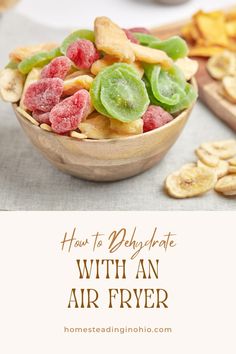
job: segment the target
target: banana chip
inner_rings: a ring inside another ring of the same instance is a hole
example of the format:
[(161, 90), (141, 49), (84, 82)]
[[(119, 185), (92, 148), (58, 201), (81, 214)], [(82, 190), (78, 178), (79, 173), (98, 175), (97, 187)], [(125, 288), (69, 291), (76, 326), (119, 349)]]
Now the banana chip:
[(227, 161), (223, 160), (219, 160), (219, 162), (217, 166), (215, 167), (211, 167), (205, 164), (200, 160), (198, 160), (197, 165), (198, 167), (210, 169), (217, 175), (217, 178), (220, 178), (228, 174), (229, 169), (229, 165)]
[(46, 131), (51, 132), (52, 132), (52, 130), (51, 126), (45, 123), (42, 123), (40, 126), (40, 128)]
[(66, 95), (72, 95), (76, 92), (81, 89), (84, 89), (89, 90), (93, 81), (93, 79), (91, 76), (87, 75), (81, 75), (64, 81), (63, 86), (63, 94)]
[(193, 77), (194, 77), (198, 70), (199, 64), (198, 66), (198, 62), (187, 57), (183, 58), (181, 58), (176, 61), (175, 62), (175, 63), (182, 71), (185, 77), (186, 81), (188, 81)]
[(205, 143), (201, 144), (201, 146), (200, 147), (208, 152), (208, 153), (219, 157), (220, 159), (227, 160), (231, 158), (236, 155), (236, 140), (232, 140), (234, 139), (230, 140), (220, 141)]
[(215, 186), (215, 190), (218, 192), (222, 193), (225, 195), (236, 195), (236, 175), (228, 175), (218, 180), (218, 181)]
[(37, 45), (32, 45), (24, 47), (21, 47), (17, 48), (10, 53), (9, 56), (10, 60), (15, 61), (21, 61), (35, 54), (46, 51), (49, 51), (57, 47), (59, 45), (53, 42), (51, 43), (44, 43)]
[(20, 114), (34, 125), (39, 126), (39, 122), (38, 122), (27, 112), (20, 107), (17, 107), (16, 109)]
[(110, 128), (116, 133), (120, 134), (137, 135), (143, 133), (143, 119), (138, 119), (132, 122), (127, 123), (119, 121), (115, 119), (110, 119)]
[(106, 139), (110, 138), (111, 131), (110, 128), (110, 120), (109, 118), (97, 113), (91, 114), (91, 118), (88, 117), (84, 122), (80, 123), (78, 127), (82, 134), (86, 135), (88, 137), (86, 138), (95, 139)]
[(36, 81), (39, 80), (41, 71), (42, 69), (37, 68), (33, 68), (27, 76), (25, 82), (23, 90), (20, 101), (20, 107), (24, 110), (26, 110), (26, 107), (23, 102), (24, 102), (25, 94), (26, 91), (31, 84)]
[(232, 102), (232, 103), (236, 103), (236, 77), (230, 76), (225, 76), (222, 81), (223, 93), (223, 95), (225, 91), (225, 97), (229, 99), (228, 100)]
[(236, 156), (235, 156), (228, 161), (229, 163), (229, 165), (234, 166), (236, 166)]
[(70, 133), (70, 137), (78, 139), (87, 139), (87, 136), (84, 134), (80, 133), (76, 131), (71, 131)]
[(232, 75), (236, 74), (236, 55), (233, 53), (229, 51), (223, 51), (223, 52), (211, 57), (208, 61), (206, 66), (208, 71), (211, 76), (215, 79), (221, 80), (222, 79), (227, 75)]
[(102, 51), (110, 55), (118, 58), (122, 61), (128, 62), (132, 62), (135, 60), (135, 56), (131, 46), (131, 44), (126, 35), (124, 31), (107, 17), (96, 17), (94, 26), (95, 32), (95, 41), (97, 49)]
[(230, 165), (228, 170), (229, 174), (235, 174), (236, 172), (236, 166), (232, 166)]
[(217, 178), (215, 172), (210, 169), (199, 167), (195, 165), (190, 164), (189, 166), (185, 166), (178, 171), (175, 172), (167, 177), (165, 184), (166, 189), (169, 195), (176, 198), (185, 198), (197, 196), (202, 194), (214, 188)]
[(17, 69), (4, 68), (6, 69), (1, 70), (0, 73), (0, 94), (1, 98), (5, 101), (14, 103), (19, 101), (21, 97), (23, 89), (25, 78), (24, 74), (23, 76)]
[(201, 148), (201, 147), (197, 149), (196, 148), (195, 152), (199, 159), (206, 165), (210, 167), (216, 167), (219, 163), (219, 157), (215, 155), (213, 155), (207, 151)]

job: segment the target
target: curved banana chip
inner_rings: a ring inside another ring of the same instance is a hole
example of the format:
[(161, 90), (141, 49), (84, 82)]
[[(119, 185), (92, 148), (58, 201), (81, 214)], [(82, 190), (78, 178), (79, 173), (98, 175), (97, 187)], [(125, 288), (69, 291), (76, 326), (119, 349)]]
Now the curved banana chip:
[(198, 167), (207, 168), (205, 169), (210, 169), (215, 172), (215, 173), (217, 176), (217, 178), (220, 178), (228, 174), (229, 170), (229, 165), (227, 161), (223, 160), (219, 160), (219, 162), (217, 166), (215, 167), (211, 167), (205, 164), (200, 160), (198, 160), (197, 165)]
[(208, 61), (206, 67), (210, 75), (215, 79), (221, 80), (224, 76), (229, 75), (235, 75), (236, 73), (236, 57), (234, 53), (229, 51), (224, 51), (211, 57)]
[(228, 161), (229, 163), (229, 165), (234, 166), (236, 166), (236, 156), (235, 156)]
[(228, 170), (229, 174), (236, 174), (236, 166), (229, 166), (229, 169)]
[(216, 167), (219, 163), (219, 157), (215, 155), (213, 155), (207, 151), (200, 147), (199, 148), (195, 150), (195, 152), (199, 159), (206, 165), (210, 167)]
[(188, 81), (192, 78), (194, 77), (197, 72), (199, 67), (198, 62), (187, 57), (183, 58), (181, 58), (175, 61), (175, 63), (182, 71), (185, 77), (186, 81)]
[(16, 69), (4, 68), (6, 69), (1, 70), (0, 73), (0, 95), (3, 100), (9, 102), (14, 103), (19, 101), (21, 97), (23, 89), (24, 84), (25, 76), (23, 75)]
[(91, 85), (93, 81), (93, 79), (91, 76), (87, 75), (81, 75), (64, 81), (63, 86), (63, 94), (66, 95), (72, 95), (76, 92), (81, 89), (84, 89), (89, 90)]
[(192, 164), (185, 166), (178, 171), (175, 172), (167, 177), (165, 184), (166, 189), (169, 195), (175, 198), (186, 198), (200, 195), (214, 188), (217, 178), (215, 172), (210, 169), (203, 168)]
[(234, 76), (225, 76), (222, 81), (223, 93), (223, 94), (227, 99), (233, 103), (236, 103), (236, 77)]
[(236, 140), (232, 139), (230, 140), (218, 141), (205, 143), (201, 144), (201, 146), (200, 147), (208, 152), (208, 153), (219, 157), (220, 159), (227, 160), (235, 156), (236, 154)]
[(215, 186), (215, 190), (218, 192), (222, 193), (225, 195), (236, 195), (236, 174), (234, 175), (228, 175), (218, 180), (218, 181)]

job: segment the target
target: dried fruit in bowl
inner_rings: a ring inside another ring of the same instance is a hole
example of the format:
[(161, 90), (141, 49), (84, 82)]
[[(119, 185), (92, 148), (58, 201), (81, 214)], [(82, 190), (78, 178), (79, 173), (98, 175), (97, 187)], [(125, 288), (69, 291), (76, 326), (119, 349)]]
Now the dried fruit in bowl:
[(10, 102), (18, 102), (18, 111), (31, 123), (53, 133), (62, 134), (79, 139), (106, 139), (127, 137), (160, 128), (176, 118), (171, 114), (177, 115), (192, 105), (197, 96), (194, 87), (188, 82), (195, 73), (197, 68), (196, 63), (186, 57), (188, 50), (184, 40), (176, 36), (162, 41), (151, 35), (147, 29), (139, 28), (123, 29), (106, 17), (97, 17), (94, 23), (94, 31), (85, 29), (75, 31), (65, 38), (60, 46), (52, 44), (18, 48), (11, 53), (9, 63), (0, 76), (0, 90), (4, 99)]

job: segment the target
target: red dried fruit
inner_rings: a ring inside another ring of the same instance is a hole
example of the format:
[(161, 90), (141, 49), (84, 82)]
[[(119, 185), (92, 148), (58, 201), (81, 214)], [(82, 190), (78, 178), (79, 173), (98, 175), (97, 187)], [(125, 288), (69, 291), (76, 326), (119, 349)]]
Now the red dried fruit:
[(151, 33), (147, 28), (143, 27), (135, 27), (127, 29), (131, 32), (138, 33), (142, 33), (151, 34)]
[(50, 78), (52, 79), (46, 78), (48, 79), (42, 79), (38, 81), (31, 84), (26, 91), (24, 100), (24, 104), (28, 110), (33, 111), (37, 111), (48, 112), (58, 103), (63, 92), (63, 81), (58, 78)]
[(91, 41), (83, 39), (79, 39), (71, 44), (68, 48), (66, 54), (69, 59), (78, 67), (84, 69), (89, 69), (94, 62), (98, 59), (99, 59), (99, 54), (93, 43)]
[(55, 106), (51, 111), (49, 116), (51, 124), (52, 130), (57, 133), (61, 134), (77, 129), (78, 125), (82, 120), (86, 118), (90, 110), (91, 103), (90, 98), (90, 93), (86, 90), (82, 89), (82, 90), (77, 91), (74, 95), (67, 98), (62, 101)]
[(59, 78), (63, 80), (65, 78), (69, 71), (71, 67), (71, 62), (68, 58), (64, 56), (60, 56), (52, 60), (49, 64), (44, 67), (41, 73), (40, 77), (41, 79), (46, 78)]
[(49, 113), (51, 112), (43, 112), (38, 110), (33, 112), (32, 113), (33, 118), (39, 122), (41, 124), (43, 123), (51, 125), (49, 124), (51, 124), (49, 118)]
[(143, 116), (144, 125), (143, 127), (143, 131), (146, 132), (153, 130), (162, 126), (173, 120), (173, 117), (161, 107), (160, 106), (150, 105), (147, 110)]
[(127, 29), (123, 29), (128, 39), (133, 43), (139, 44), (139, 41), (130, 30)]

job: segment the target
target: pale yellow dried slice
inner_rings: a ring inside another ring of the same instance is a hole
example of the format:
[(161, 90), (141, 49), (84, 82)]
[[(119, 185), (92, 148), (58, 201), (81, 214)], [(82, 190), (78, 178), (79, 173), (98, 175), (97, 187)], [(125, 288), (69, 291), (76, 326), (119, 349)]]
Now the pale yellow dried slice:
[(126, 35), (124, 31), (107, 17), (97, 17), (94, 24), (95, 38), (95, 42), (97, 49), (115, 57), (119, 58), (122, 61), (128, 62), (132, 62), (135, 60), (135, 56), (131, 46), (131, 44)]
[(22, 109), (26, 110), (26, 106), (24, 104), (25, 93), (29, 86), (34, 82), (38, 81), (40, 77), (40, 74), (42, 69), (38, 68), (33, 68), (29, 73), (27, 76), (25, 81), (23, 90), (20, 101), (20, 104), (19, 104)]
[[(107, 55), (103, 57), (105, 58), (99, 59), (93, 63), (93, 64), (91, 67), (91, 73), (96, 76), (100, 71), (109, 66), (117, 62), (117, 58)], [(128, 64), (132, 65), (132, 66), (136, 69), (142, 79), (144, 72), (144, 70), (142, 64), (139, 62), (133, 62)]]
[(70, 137), (78, 139), (87, 139), (87, 135), (80, 133), (76, 131), (71, 131), (70, 133)]
[(222, 81), (223, 90), (224, 90), (229, 98), (233, 103), (236, 102), (236, 77), (234, 76), (225, 76)]
[(163, 51), (156, 49), (143, 46), (138, 44), (132, 43), (130, 43), (134, 52), (136, 60), (137, 61), (139, 61), (152, 64), (159, 64), (164, 67), (168, 68), (172, 66), (173, 62), (171, 58), (169, 58), (167, 54)]
[(228, 94), (228, 93), (224, 88), (222, 83), (221, 82), (221, 86), (220, 86), (218, 91), (221, 96), (228, 101), (234, 104), (236, 103), (236, 98), (234, 98)]
[(166, 189), (169, 195), (176, 198), (187, 198), (197, 196), (202, 194), (214, 188), (215, 184), (217, 180), (216, 174), (210, 169), (202, 168), (195, 165), (190, 164), (173, 173), (167, 177), (165, 184)]
[(207, 65), (207, 69), (211, 76), (215, 79), (221, 80), (222, 79), (227, 75), (234, 75), (236, 72), (236, 57), (233, 52), (228, 51), (224, 51), (222, 52), (217, 54), (213, 56), (208, 60)]
[(143, 132), (143, 121), (142, 119), (138, 119), (132, 122), (126, 123), (127, 122), (122, 122), (115, 119), (110, 119), (110, 128), (115, 132), (122, 135), (122, 134), (135, 135), (142, 134)]
[(17, 107), (16, 110), (25, 118), (33, 124), (37, 126), (39, 126), (39, 122), (38, 122), (27, 112), (20, 107)]
[(226, 195), (236, 195), (236, 175), (232, 174), (233, 175), (228, 175), (218, 180), (218, 181), (215, 186), (215, 190)]
[(215, 167), (211, 167), (203, 163), (202, 161), (198, 160), (197, 165), (199, 167), (211, 169), (213, 171), (214, 171), (217, 176), (217, 178), (220, 178), (228, 174), (229, 165), (227, 161), (223, 160), (219, 160), (219, 162), (217, 166)]
[(51, 43), (45, 43), (23, 47), (19, 47), (15, 49), (9, 54), (10, 60), (15, 61), (21, 61), (35, 54), (46, 51), (49, 51), (57, 47), (59, 45), (51, 41)]
[(213, 155), (207, 151), (200, 147), (199, 148), (195, 150), (195, 152), (198, 158), (205, 164), (210, 167), (216, 167), (219, 163), (219, 157), (215, 155)]
[(89, 70), (85, 69), (81, 69), (76, 71), (75, 71), (67, 75), (65, 79), (66, 80), (72, 79), (82, 75), (89, 75), (91, 74)]
[(88, 137), (86, 138), (95, 139), (105, 139), (110, 138), (111, 133), (110, 126), (110, 119), (100, 114), (96, 113), (91, 115), (92, 118), (89, 118), (85, 120), (86, 121), (80, 123), (78, 127), (82, 134), (86, 135)]
[(229, 166), (229, 169), (228, 170), (229, 174), (236, 174), (236, 166)]
[(68, 95), (66, 96), (72, 95), (76, 92), (81, 89), (84, 89), (89, 90), (93, 81), (93, 79), (91, 76), (87, 75), (81, 75), (64, 81), (63, 86), (63, 95)]
[(236, 153), (236, 140), (232, 139), (228, 140), (218, 141), (212, 142), (202, 143), (200, 147), (205, 150), (209, 153), (213, 155), (218, 156), (220, 159), (227, 160), (233, 157)]
[(11, 103), (18, 102), (20, 99), (22, 94), (25, 78), (24, 74), (23, 76), (17, 69), (4, 68), (6, 69), (1, 70), (0, 73), (0, 95), (3, 100), (7, 102), (13, 102)]
[(236, 156), (232, 157), (228, 162), (229, 162), (229, 165), (234, 166), (236, 166)]
[(51, 132), (52, 132), (52, 130), (51, 126), (45, 123), (42, 123), (40, 126), (40, 128), (46, 131)]
[(185, 80), (188, 81), (192, 78), (194, 77), (198, 70), (198, 68), (199, 66), (197, 61), (189, 58), (187, 57), (183, 58), (179, 58), (179, 59), (175, 61), (175, 65), (180, 68), (183, 73), (185, 77)]

